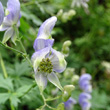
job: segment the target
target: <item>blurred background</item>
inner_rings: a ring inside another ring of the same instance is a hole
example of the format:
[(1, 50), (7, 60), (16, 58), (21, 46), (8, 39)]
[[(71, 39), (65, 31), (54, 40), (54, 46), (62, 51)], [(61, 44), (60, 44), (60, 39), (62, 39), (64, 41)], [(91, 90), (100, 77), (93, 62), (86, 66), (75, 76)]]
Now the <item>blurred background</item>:
[[(110, 0), (91, 0), (87, 2), (88, 6), (85, 5), (77, 6), (74, 5), (74, 0), (20, 0), (21, 6), (21, 14), (22, 16), (20, 20), (20, 27), (19, 29), (21, 38), (25, 47), (30, 58), (34, 51), (33, 46), (34, 41), (37, 36), (38, 30), (43, 21), (50, 17), (55, 15), (58, 19), (56, 24), (52, 32), (52, 37), (55, 39), (54, 48), (61, 51), (62, 47), (64, 41), (69, 40), (73, 43), (70, 48), (69, 56), (66, 59), (68, 64), (67, 66), (75, 69), (74, 73), (80, 76), (84, 72), (88, 73), (92, 75), (92, 83), (93, 87), (92, 98), (91, 102), (92, 104), (91, 110), (110, 110)], [(16, 90), (24, 85), (31, 85), (34, 79), (34, 74), (26, 61), (18, 54), (1, 46), (0, 47), (0, 52), (4, 61), (8, 75), (11, 78), (14, 89)], [(42, 105), (43, 103), (42, 99), (39, 93), (38, 87), (34, 87), (31, 91), (20, 100), (16, 97), (13, 97), (13, 102), (17, 109), (18, 110), (34, 110), (38, 107)], [(46, 87), (45, 93), (46, 97), (53, 95), (60, 94), (56, 88), (56, 87), (49, 83), (47, 89)], [(71, 84), (71, 76), (69, 79), (65, 77), (63, 73), (59, 75), (59, 77), (62, 85)], [(0, 101), (0, 110), (11, 110), (7, 99), (5, 102)], [(78, 96), (81, 91), (77, 88), (78, 84), (76, 82), (76, 89), (71, 96), (77, 100), (78, 100)], [(16, 46), (14, 46), (11, 40), (6, 43), (12, 47), (22, 51), (21, 47), (20, 47), (18, 42)], [(54, 102), (48, 103), (53, 107), (57, 105), (62, 100), (52, 101)], [(7, 0), (0, 0), (6, 8)], [(74, 110), (82, 110), (77, 103)], [(2, 41), (3, 36), (4, 32), (0, 32), (0, 40)], [(0, 88), (0, 92), (2, 93), (7, 90), (5, 90), (2, 88)], [(0, 65), (0, 75), (2, 75), (2, 69)], [(1, 95), (1, 100), (5, 99)], [(45, 109), (48, 110), (50, 109)]]

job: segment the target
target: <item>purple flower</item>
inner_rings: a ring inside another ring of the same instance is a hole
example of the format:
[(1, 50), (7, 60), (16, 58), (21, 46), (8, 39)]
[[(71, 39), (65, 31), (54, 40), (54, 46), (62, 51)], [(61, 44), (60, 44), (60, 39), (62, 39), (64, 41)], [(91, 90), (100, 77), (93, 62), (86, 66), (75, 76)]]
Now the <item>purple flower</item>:
[(4, 16), (4, 11), (1, 1), (0, 3), (0, 26), (2, 24)]
[(83, 92), (83, 93), (80, 94), (79, 99), (79, 103), (82, 109), (83, 110), (89, 110), (91, 106), (91, 103), (88, 101), (91, 99), (91, 95), (88, 93)]
[(73, 106), (76, 104), (76, 100), (71, 97), (65, 102), (64, 101), (65, 110), (73, 110)]
[(7, 9), (6, 10), (7, 14), (6, 18), (5, 16), (2, 24), (0, 27), (0, 31), (5, 31), (6, 29), (5, 35), (4, 33), (3, 41), (1, 42), (5, 43), (6, 42), (11, 38), (12, 41), (15, 45), (15, 41), (18, 35), (18, 28), (20, 25), (20, 21), (19, 21), (21, 16), (20, 13), (20, 4), (19, 0), (8, 0), (7, 5)]
[(40, 26), (37, 37), (35, 41), (33, 46), (35, 50), (36, 51), (37, 51), (49, 46), (52, 46), (54, 42), (54, 39), (52, 39), (51, 34), (51, 32), (57, 20), (58, 19), (54, 16), (48, 19)]
[(56, 74), (54, 73), (56, 72), (60, 73), (64, 71), (66, 67), (66, 62), (63, 55), (59, 52), (51, 48), (51, 46), (49, 47), (47, 47), (36, 52), (32, 55), (32, 61), (35, 73), (35, 78), (37, 83), (39, 87), (42, 91), (44, 90), (47, 84), (47, 79), (56, 86), (60, 89), (62, 90), (62, 88)]
[(81, 76), (79, 80), (79, 84), (81, 89), (86, 92), (89, 93), (93, 92), (92, 91), (92, 87), (90, 83), (91, 77), (91, 75), (89, 74), (85, 74), (81, 75)]

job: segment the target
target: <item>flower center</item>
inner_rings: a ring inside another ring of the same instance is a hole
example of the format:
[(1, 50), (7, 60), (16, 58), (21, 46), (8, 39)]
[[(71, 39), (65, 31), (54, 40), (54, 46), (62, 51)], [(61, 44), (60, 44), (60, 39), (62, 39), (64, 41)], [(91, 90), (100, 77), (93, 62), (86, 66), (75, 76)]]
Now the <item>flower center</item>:
[(45, 58), (44, 60), (43, 58), (39, 65), (38, 70), (39, 71), (50, 73), (52, 72), (53, 66), (49, 58)]

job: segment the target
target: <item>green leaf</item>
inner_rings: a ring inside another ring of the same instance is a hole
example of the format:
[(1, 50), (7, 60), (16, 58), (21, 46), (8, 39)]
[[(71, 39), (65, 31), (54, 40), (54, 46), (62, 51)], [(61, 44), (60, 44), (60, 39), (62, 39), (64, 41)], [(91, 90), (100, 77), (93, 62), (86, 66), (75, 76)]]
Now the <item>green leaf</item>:
[(15, 107), (19, 106), (18, 105), (19, 102), (20, 104), (20, 101), (17, 95), (16, 94), (12, 94), (10, 98), (11, 100), (11, 104)]
[(29, 88), (33, 85), (25, 85), (21, 87), (16, 91), (18, 96), (18, 97), (22, 96), (25, 92), (29, 90)]
[(13, 86), (12, 79), (11, 78), (7, 78), (5, 79), (1, 74), (0, 77), (0, 87), (8, 90), (12, 90), (13, 92)]
[(23, 62), (21, 63), (16, 63), (15, 66), (15, 73), (19, 76), (26, 74), (30, 69), (28, 63), (27, 62)]
[(4, 104), (9, 98), (10, 97), (10, 93), (0, 93), (0, 104)]

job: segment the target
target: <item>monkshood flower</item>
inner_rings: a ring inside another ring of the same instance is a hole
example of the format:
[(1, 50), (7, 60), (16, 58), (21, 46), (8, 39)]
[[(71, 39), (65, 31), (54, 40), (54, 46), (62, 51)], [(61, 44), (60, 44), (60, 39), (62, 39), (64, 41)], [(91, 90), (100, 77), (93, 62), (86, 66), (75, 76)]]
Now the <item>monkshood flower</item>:
[(1, 1), (0, 3), (0, 26), (2, 24), (4, 16), (4, 11)]
[(18, 35), (18, 28), (20, 25), (20, 4), (19, 0), (8, 0), (7, 5), (7, 10), (6, 8), (7, 16), (5, 16), (2, 24), (0, 27), (0, 31), (6, 31), (4, 35), (3, 40), (2, 42), (5, 43), (11, 38), (12, 41), (15, 45), (15, 41)]
[(80, 94), (79, 99), (79, 103), (82, 109), (83, 110), (90, 110), (91, 104), (89, 101), (91, 99), (91, 95), (88, 93), (83, 92), (83, 93)]
[(43, 91), (46, 87), (47, 83), (47, 79), (56, 86), (60, 89), (62, 90), (62, 86), (61, 86), (56, 74), (54, 73), (56, 72), (60, 73), (64, 71), (66, 67), (66, 62), (63, 55), (59, 52), (51, 48), (53, 47), (50, 46), (48, 47), (47, 47), (35, 52), (32, 56), (32, 60), (33, 66), (35, 73), (35, 78), (38, 85), (41, 91)]
[(75, 104), (77, 103), (76, 100), (71, 97), (65, 102), (64, 101), (65, 110), (73, 110)]
[(92, 92), (92, 85), (90, 84), (91, 76), (90, 74), (85, 74), (81, 75), (81, 76), (79, 80), (79, 85), (81, 89), (85, 92), (90, 93)]
[(37, 51), (46, 47), (51, 46), (53, 45), (54, 41), (54, 39), (52, 39), (51, 34), (51, 32), (53, 28), (54, 27), (57, 20), (58, 19), (54, 16), (50, 18), (45, 21), (44, 22), (40, 27), (38, 33), (37, 37), (34, 43), (33, 47), (35, 50), (36, 51)]
[(88, 4), (86, 4), (90, 1), (88, 0), (73, 0), (72, 4), (72, 8), (73, 7), (77, 6), (75, 7), (81, 7), (81, 6), (85, 8), (88, 8)]

